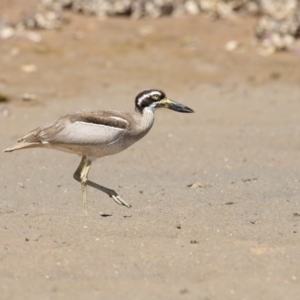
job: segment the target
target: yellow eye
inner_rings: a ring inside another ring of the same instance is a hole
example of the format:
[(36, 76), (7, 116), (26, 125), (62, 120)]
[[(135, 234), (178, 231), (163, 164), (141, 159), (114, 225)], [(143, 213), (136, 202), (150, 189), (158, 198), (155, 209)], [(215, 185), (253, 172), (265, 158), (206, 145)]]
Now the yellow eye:
[(157, 95), (153, 95), (152, 98), (152, 99), (157, 100), (158, 100), (159, 97)]

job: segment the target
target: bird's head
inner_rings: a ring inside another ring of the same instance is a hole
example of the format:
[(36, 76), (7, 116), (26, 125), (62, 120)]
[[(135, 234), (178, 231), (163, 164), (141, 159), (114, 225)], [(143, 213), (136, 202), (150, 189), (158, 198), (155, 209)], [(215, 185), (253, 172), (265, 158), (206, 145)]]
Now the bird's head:
[(162, 107), (170, 109), (179, 112), (187, 113), (191, 113), (195, 111), (184, 105), (177, 102), (171, 100), (167, 98), (166, 94), (163, 91), (155, 89), (150, 89), (152, 90), (146, 90), (142, 92), (137, 95), (135, 101), (136, 109), (142, 113), (143, 113), (144, 109), (149, 109), (153, 111), (157, 108), (162, 108)]

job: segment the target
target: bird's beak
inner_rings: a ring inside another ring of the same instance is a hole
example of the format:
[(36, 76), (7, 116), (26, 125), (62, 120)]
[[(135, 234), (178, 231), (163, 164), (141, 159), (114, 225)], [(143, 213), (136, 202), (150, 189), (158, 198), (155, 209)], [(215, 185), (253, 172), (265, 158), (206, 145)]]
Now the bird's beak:
[(194, 110), (182, 104), (171, 100), (167, 98), (163, 99), (156, 104), (159, 104), (155, 107), (164, 107), (178, 112), (189, 113), (193, 113), (194, 111)]

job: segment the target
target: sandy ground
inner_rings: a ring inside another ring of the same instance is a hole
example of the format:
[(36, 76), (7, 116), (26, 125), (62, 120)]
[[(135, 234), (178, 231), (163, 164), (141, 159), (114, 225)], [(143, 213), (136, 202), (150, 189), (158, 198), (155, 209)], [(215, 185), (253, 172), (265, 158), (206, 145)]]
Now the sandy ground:
[[(254, 20), (242, 18), (215, 22), (204, 17), (134, 21), (120, 18), (103, 21), (71, 15), (69, 25), (58, 31), (40, 32), (44, 40), (39, 45), (20, 38), (0, 42), (0, 91), (9, 97), (9, 102), (0, 103), (0, 148), (5, 149), (30, 130), (70, 112), (85, 108), (133, 110), (133, 99), (139, 91), (154, 87), (163, 89), (170, 98), (192, 107), (196, 114), (181, 114), (165, 110), (158, 111), (153, 129), (143, 140), (122, 153), (99, 160), (92, 166), (90, 178), (119, 192), (133, 207), (129, 209), (117, 205), (110, 198), (96, 190), (89, 189), (89, 216), (82, 215), (80, 185), (71, 177), (81, 158), (58, 151), (37, 149), (1, 154), (0, 249), (0, 299), (274, 299), (300, 299), (300, 159), (300, 86), (299, 56), (291, 54), (279, 54), (266, 58), (258, 55), (251, 36)], [(233, 53), (225, 52), (225, 43), (232, 39), (240, 40), (242, 48)], [(27, 64), (36, 65), (36, 72), (26, 73), (20, 69)], [(35, 94), (37, 99), (32, 101), (21, 101), (23, 93)]]

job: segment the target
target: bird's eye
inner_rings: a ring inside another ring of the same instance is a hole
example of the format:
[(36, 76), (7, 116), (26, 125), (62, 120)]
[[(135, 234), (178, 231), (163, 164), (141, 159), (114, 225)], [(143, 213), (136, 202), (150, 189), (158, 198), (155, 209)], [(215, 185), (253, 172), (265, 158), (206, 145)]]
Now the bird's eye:
[(152, 99), (157, 100), (159, 99), (159, 96), (157, 95), (152, 95)]

